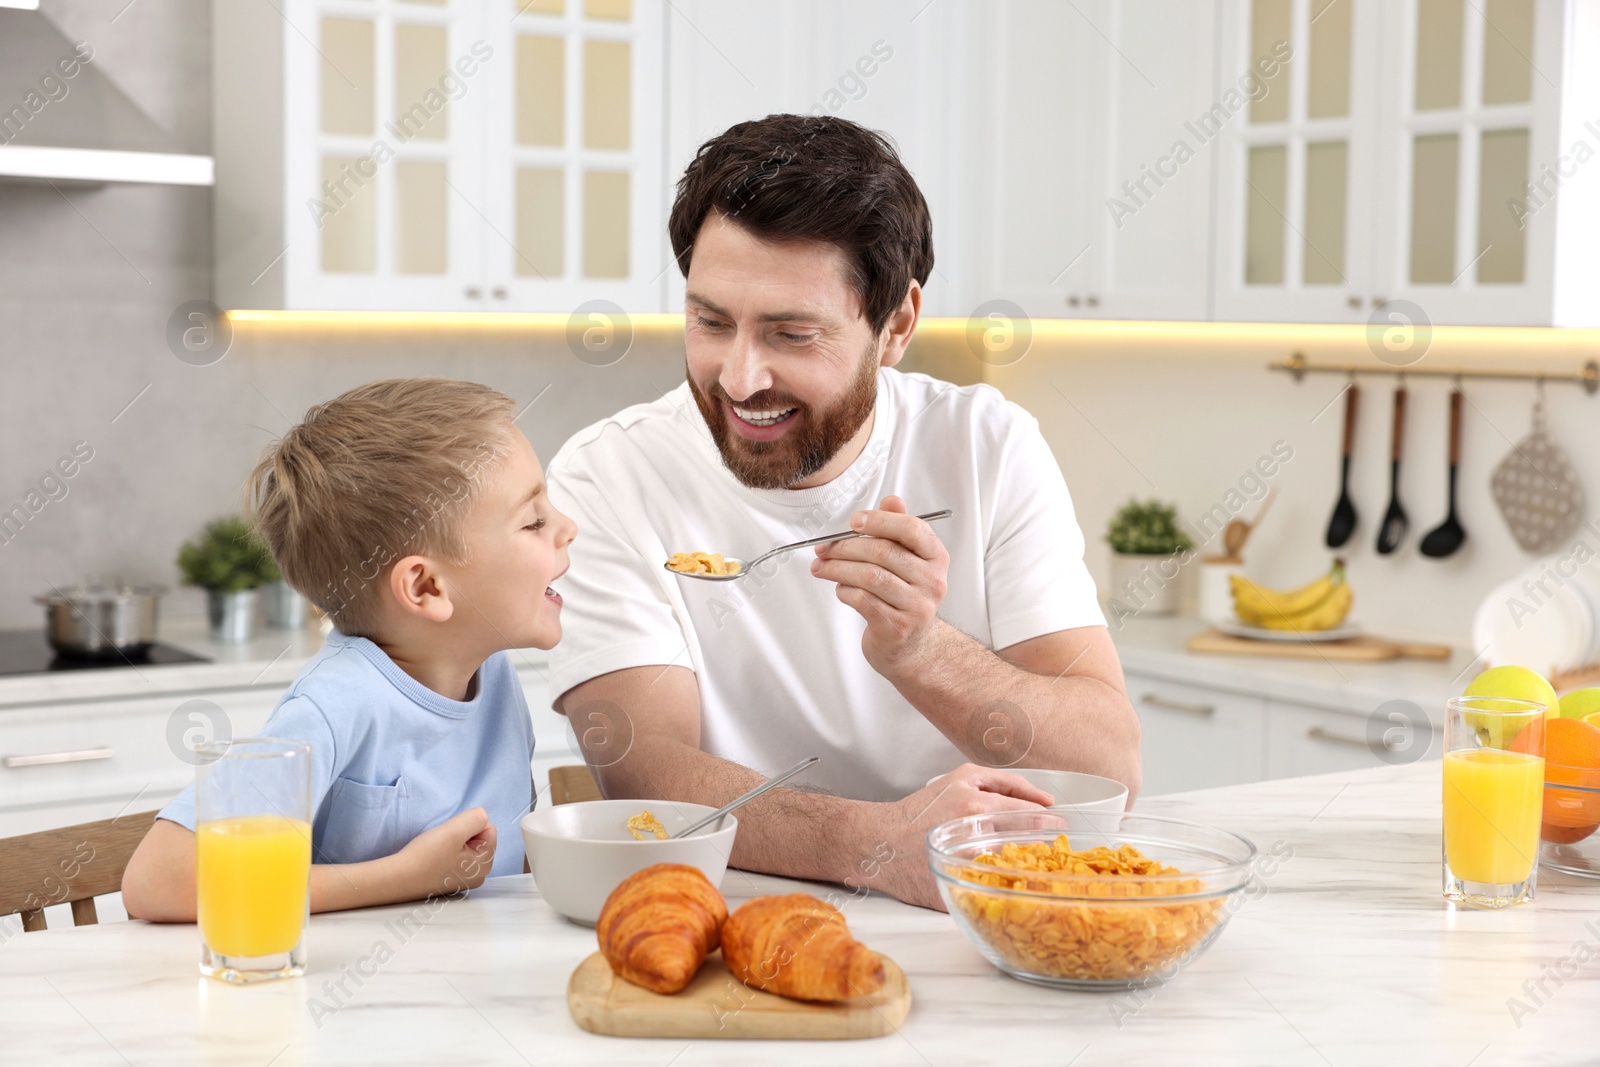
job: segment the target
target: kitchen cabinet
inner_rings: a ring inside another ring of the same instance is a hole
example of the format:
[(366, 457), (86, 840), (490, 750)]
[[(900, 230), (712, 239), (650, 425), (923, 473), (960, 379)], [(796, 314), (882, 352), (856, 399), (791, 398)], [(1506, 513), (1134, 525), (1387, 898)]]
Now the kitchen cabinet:
[(1400, 720), (1388, 723), (1378, 744), (1393, 744), (1392, 756), (1368, 743), (1368, 707), (1335, 707), (1253, 695), (1250, 675), (1242, 670), (1236, 686), (1229, 688), (1187, 680), (1179, 674), (1151, 674), (1126, 670), (1127, 691), (1141, 722), (1143, 771), (1142, 796), (1247, 783), (1264, 780), (1358, 770), (1440, 756), (1441, 749), (1433, 726), (1414, 736)]
[(281, 693), (281, 686), (193, 691), (116, 699), (55, 703), (0, 712), (5, 726), (0, 749), (0, 837), (158, 808), (194, 780), (194, 765), (183, 757), (182, 745), (215, 738), (216, 713), (207, 709), (195, 715), (181, 714), (183, 703), (200, 699), (220, 711), (233, 738), (257, 735)]
[(1140, 720), (1142, 740), (1143, 781), (1140, 795), (1152, 795), (1260, 781), (1265, 775), (1265, 758), (1267, 702), (1261, 698), (1130, 672), (1125, 675), (1127, 691)]
[(1014, 301), (1028, 316), (1195, 320), (1208, 318), (1212, 150), (1187, 129), (1212, 94), (1215, 6), (1208, 0), (1178, 5), (1152, 0), (1105, 0), (1065, 5), (1046, 0), (1029, 0), (984, 13), (982, 34), (989, 42), (978, 84), (987, 86), (987, 120), (973, 133), (987, 142), (972, 158), (982, 170), (971, 183), (976, 192), (970, 207), (982, 240), (974, 240), (977, 301)]
[[(1346, 711), (1294, 705), (1273, 701), (1267, 719), (1266, 778), (1283, 778), (1371, 768), (1441, 753), (1440, 742), (1431, 728), (1417, 736), (1393, 734), (1396, 724), (1385, 724), (1385, 730), (1396, 747), (1391, 758), (1368, 742), (1368, 717)], [(1421, 754), (1417, 756), (1411, 745), (1422, 745)]]
[(1558, 247), (1556, 226), (1574, 234), (1592, 222), (1600, 200), (1600, 176), (1582, 173), (1565, 151), (1593, 154), (1596, 135), (1582, 125), (1593, 118), (1597, 80), (1580, 59), (1595, 46), (1600, 9), (1586, 0), (1502, 0), (1481, 5), (1462, 0), (1354, 0), (1221, 0), (1218, 39), (1219, 85), (1254, 70), (1253, 98), (1225, 108), (1218, 141), (1214, 318), (1226, 321), (1380, 322), (1405, 343), (1412, 325), (1435, 323), (1498, 325), (1594, 325), (1597, 312), (1577, 294), (1593, 284), (1597, 253), (1570, 240)]
[(232, 0), (214, 5), (215, 294), (222, 307), (302, 310), (571, 311), (592, 300), (650, 312), (661, 307), (665, 199), (660, 116), (664, 43), (664, 6), (627, 0), (542, 0), (502, 5), (453, 0)]

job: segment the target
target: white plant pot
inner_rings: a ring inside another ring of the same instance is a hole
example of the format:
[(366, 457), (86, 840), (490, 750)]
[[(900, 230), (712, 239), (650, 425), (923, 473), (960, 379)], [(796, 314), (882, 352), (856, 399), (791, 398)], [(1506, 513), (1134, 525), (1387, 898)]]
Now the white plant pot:
[(1114, 552), (1111, 557), (1111, 578), (1110, 599), (1122, 615), (1161, 616), (1175, 614), (1181, 601), (1179, 584), (1181, 553), (1158, 555), (1127, 555)]

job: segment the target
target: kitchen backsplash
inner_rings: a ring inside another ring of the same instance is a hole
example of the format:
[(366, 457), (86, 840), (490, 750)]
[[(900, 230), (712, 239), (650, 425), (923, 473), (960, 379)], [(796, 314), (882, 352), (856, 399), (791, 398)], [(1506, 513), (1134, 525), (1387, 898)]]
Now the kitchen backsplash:
[[(574, 357), (561, 333), (494, 326), (433, 326), (241, 324), (225, 359), (198, 367), (175, 358), (167, 333), (174, 308), (210, 294), (210, 191), (130, 185), (89, 190), (7, 185), (0, 197), (0, 351), (10, 386), (0, 396), (0, 511), (20, 504), (28, 515), (0, 544), (0, 628), (38, 625), (33, 594), (92, 573), (173, 583), (175, 549), (207, 519), (238, 506), (244, 476), (262, 448), (313, 403), (376, 376), (440, 374), (483, 380), (532, 405), (520, 423), (546, 460), (570, 432), (629, 403), (654, 397), (682, 378), (681, 339), (675, 329), (642, 328), (625, 360), (597, 368)], [(1108, 576), (1107, 517), (1131, 496), (1172, 499), (1184, 519), (1209, 534), (1224, 516), (1252, 514), (1268, 484), (1280, 495), (1246, 552), (1251, 573), (1266, 584), (1299, 585), (1327, 566), (1322, 533), (1336, 498), (1342, 378), (1317, 375), (1298, 384), (1265, 366), (1299, 349), (1315, 360), (1376, 362), (1360, 330), (1302, 327), (1039, 326), (1025, 357), (1005, 367), (978, 361), (959, 323), (921, 332), (911, 363), (957, 381), (989, 380), (1038, 416), (1072, 489), (1096, 579)], [(1445, 515), (1447, 379), (1412, 380), (1402, 495), (1413, 529), (1399, 554), (1380, 558), (1371, 547), (1388, 494), (1390, 379), (1365, 378), (1353, 486), (1361, 527), (1345, 552), (1356, 594), (1355, 620), (1377, 631), (1468, 642), (1473, 611), (1485, 592), (1531, 561), (1514, 542), (1488, 496), (1490, 469), (1528, 431), (1532, 385), (1468, 382), (1459, 507), (1469, 538), (1463, 551), (1443, 562), (1420, 557), (1416, 542)], [(55, 0), (50, 14), (70, 34), (95, 37), (98, 61), (189, 151), (209, 150), (209, 102), (194, 87), (208, 85), (209, 7), (203, 0), (183, 0), (105, 28), (116, 7), (96, 0)], [(1525, 330), (1477, 336), (1439, 330), (1428, 364), (1570, 367), (1598, 354), (1593, 331), (1551, 344)], [(1600, 401), (1567, 384), (1547, 387), (1551, 428), (1593, 496), (1600, 496)], [(171, 614), (198, 613), (199, 596), (184, 590), (166, 604)], [(1269, 478), (1258, 464), (1275, 456)]]

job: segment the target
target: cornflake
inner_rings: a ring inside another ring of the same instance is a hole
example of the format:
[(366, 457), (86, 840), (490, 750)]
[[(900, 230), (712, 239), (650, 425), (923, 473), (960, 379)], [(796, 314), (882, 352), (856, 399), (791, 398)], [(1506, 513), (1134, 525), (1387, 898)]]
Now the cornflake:
[(716, 576), (726, 576), (738, 573), (740, 568), (737, 563), (726, 561), (720, 553), (692, 552), (685, 553), (679, 552), (669, 557), (667, 567), (676, 572), (692, 574), (704, 574)]
[[(992, 888), (1069, 897), (1105, 897), (1118, 903), (1096, 904), (1026, 900), (976, 890), (952, 889), (952, 900), (959, 913), (1012, 968), (1034, 975), (1092, 981), (1125, 981), (1145, 977), (1200, 946), (1222, 918), (1220, 898), (1163, 905), (1127, 899), (1197, 894), (1206, 889), (1202, 879), (1181, 877), (1181, 871), (1145, 856), (1132, 845), (1073, 850), (1065, 834), (1050, 842), (1004, 843), (998, 851), (974, 856), (973, 863), (993, 870), (958, 868), (950, 872), (965, 881)], [(1126, 883), (1106, 876), (1134, 876)]]

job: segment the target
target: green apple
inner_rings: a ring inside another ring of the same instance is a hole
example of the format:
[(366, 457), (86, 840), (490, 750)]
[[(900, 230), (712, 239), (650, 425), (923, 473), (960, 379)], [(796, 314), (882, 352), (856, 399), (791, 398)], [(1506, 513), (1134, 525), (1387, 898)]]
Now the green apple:
[(1600, 712), (1600, 688), (1592, 687), (1575, 690), (1561, 697), (1559, 703), (1561, 717), (1581, 719), (1592, 713)]
[[(1488, 669), (1478, 675), (1463, 692), (1463, 697), (1500, 697), (1540, 703), (1547, 708), (1547, 718), (1561, 717), (1562, 709), (1553, 687), (1543, 676), (1526, 667), (1507, 665)], [(1598, 703), (1592, 710), (1600, 710)]]
[[(1464, 697), (1506, 698), (1539, 703), (1546, 707), (1546, 720), (1560, 717), (1561, 707), (1553, 688), (1543, 676), (1527, 667), (1508, 665), (1487, 669), (1474, 678), (1463, 693)], [(1491, 748), (1504, 748), (1513, 738), (1500, 736), (1500, 723), (1467, 712), (1462, 718), (1480, 733), (1480, 742)], [(1491, 702), (1486, 702), (1485, 711), (1515, 711), (1518, 707), (1509, 704), (1498, 708)]]

